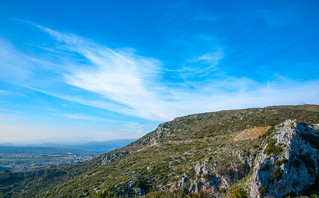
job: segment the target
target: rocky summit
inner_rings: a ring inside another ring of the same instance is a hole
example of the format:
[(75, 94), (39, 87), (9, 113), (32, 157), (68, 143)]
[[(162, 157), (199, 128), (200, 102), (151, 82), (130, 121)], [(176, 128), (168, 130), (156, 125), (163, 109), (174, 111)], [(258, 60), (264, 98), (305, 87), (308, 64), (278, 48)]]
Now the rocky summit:
[(283, 197), (308, 197), (318, 197), (319, 181), (319, 105), (300, 105), (298, 106), (278, 106), (197, 114), (177, 118), (159, 125), (158, 128), (136, 141), (127, 146), (105, 154), (86, 162), (69, 165), (19, 173), (0, 173), (0, 197), (132, 197), (136, 196), (149, 197)]

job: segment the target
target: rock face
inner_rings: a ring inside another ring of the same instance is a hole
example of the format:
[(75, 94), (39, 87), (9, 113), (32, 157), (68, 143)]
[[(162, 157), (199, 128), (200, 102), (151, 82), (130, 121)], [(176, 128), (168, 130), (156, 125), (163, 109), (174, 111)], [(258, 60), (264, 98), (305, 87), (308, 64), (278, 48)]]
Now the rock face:
[[(251, 176), (246, 182), (244, 186), (248, 187), (247, 191), (250, 191), (250, 197), (257, 198), (269, 196), (278, 197), (282, 197), (292, 192), (297, 194), (306, 187), (316, 183), (316, 176), (319, 170), (319, 152), (318, 148), (319, 133), (317, 125), (311, 126), (304, 125), (296, 120), (287, 120), (279, 125), (275, 126), (273, 130), (269, 134), (266, 140), (262, 143), (260, 151), (256, 155), (252, 155), (248, 160), (242, 159), (242, 164), (234, 164), (229, 168), (220, 170), (212, 168), (211, 159), (208, 158), (201, 163), (196, 164), (193, 169), (196, 175), (195, 179), (190, 178), (185, 174), (172, 190), (186, 189), (190, 193), (198, 193), (202, 191), (218, 196), (218, 192), (222, 189), (227, 189), (245, 176), (251, 169)], [(241, 158), (242, 153), (238, 152), (234, 154)]]
[[(319, 153), (318, 149), (319, 131), (317, 130), (317, 126), (307, 126), (298, 122), (297, 120), (287, 120), (282, 125), (276, 126), (276, 130), (273, 133), (268, 142), (264, 142), (264, 147), (257, 157), (257, 162), (254, 167), (251, 179), (250, 197), (255, 197), (257, 198), (269, 195), (277, 197), (281, 197), (288, 194), (288, 193), (295, 192), (296, 194), (307, 186), (314, 184), (316, 180), (316, 174), (318, 173)], [(272, 151), (275, 153), (270, 153), (266, 151)]]
[[(288, 120), (276, 126), (270, 131), (270, 127), (258, 127), (264, 129), (263, 134), (269, 131), (269, 133), (267, 137), (260, 146), (260, 151), (247, 158), (243, 158), (243, 151), (235, 151), (233, 155), (237, 156), (240, 162), (234, 163), (229, 167), (220, 170), (213, 162), (212, 158), (208, 158), (192, 167), (196, 177), (191, 177), (186, 173), (177, 183), (172, 183), (170, 188), (165, 188), (161, 186), (156, 187), (165, 190), (185, 190), (189, 193), (198, 193), (202, 191), (218, 196), (220, 190), (227, 189), (244, 177), (251, 171), (251, 175), (245, 184), (246, 188), (250, 193), (250, 197), (254, 197), (258, 198), (267, 196), (282, 197), (292, 192), (297, 194), (307, 186), (314, 184), (316, 180), (316, 175), (319, 169), (319, 130), (318, 132), (319, 125), (308, 126), (303, 124), (296, 120)], [(170, 131), (165, 122), (157, 128), (150, 137), (144, 138), (143, 145), (151, 144), (165, 136), (169, 135)], [(117, 156), (114, 154), (103, 159), (105, 164), (111, 163)], [(138, 191), (137, 195), (142, 195), (146, 192), (139, 191), (134, 184), (127, 187), (135, 191)], [(121, 156), (128, 154), (128, 150), (119, 155)], [(254, 131), (256, 128), (243, 131)], [(149, 166), (147, 170), (152, 170)]]
[(117, 153), (113, 153), (112, 155), (108, 155), (101, 157), (101, 164), (104, 165), (110, 164), (112, 162), (118, 158), (122, 157), (130, 153), (129, 152), (128, 150), (124, 150), (124, 151)]

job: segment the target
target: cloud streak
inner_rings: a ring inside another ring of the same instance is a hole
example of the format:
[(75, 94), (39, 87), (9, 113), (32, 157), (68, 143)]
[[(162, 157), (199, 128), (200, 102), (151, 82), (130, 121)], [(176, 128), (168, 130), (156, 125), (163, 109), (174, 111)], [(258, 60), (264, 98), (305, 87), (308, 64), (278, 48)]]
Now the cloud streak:
[[(166, 69), (160, 61), (153, 58), (141, 56), (131, 51), (110, 48), (72, 34), (59, 32), (51, 29), (36, 25), (40, 29), (49, 34), (60, 43), (63, 50), (81, 55), (88, 63), (77, 62), (67, 57), (58, 57), (62, 64), (58, 70), (53, 70), (61, 74), (60, 83), (79, 89), (73, 93), (60, 92), (51, 88), (51, 92), (47, 87), (37, 84), (26, 87), (48, 95), (118, 113), (149, 120), (166, 121), (177, 116), (194, 113), (220, 110), (286, 104), (315, 103), (319, 102), (319, 81), (314, 81), (301, 82), (290, 79), (276, 79), (266, 83), (260, 82), (244, 77), (235, 77), (222, 74), (218, 77), (209, 76), (211, 71), (216, 71), (220, 60), (225, 56), (221, 48), (186, 61), (190, 66), (174, 72), (180, 75), (209, 75), (204, 80), (177, 82), (169, 81), (164, 78)], [(75, 119), (91, 119), (86, 117), (63, 114), (63, 116)], [(79, 96), (80, 89), (88, 93), (87, 97)], [(33, 64), (32, 60), (27, 63)]]
[(106, 119), (102, 118), (93, 116), (89, 116), (78, 114), (59, 114), (55, 115), (58, 116), (71, 119), (78, 120), (83, 120), (98, 121), (109, 121)]

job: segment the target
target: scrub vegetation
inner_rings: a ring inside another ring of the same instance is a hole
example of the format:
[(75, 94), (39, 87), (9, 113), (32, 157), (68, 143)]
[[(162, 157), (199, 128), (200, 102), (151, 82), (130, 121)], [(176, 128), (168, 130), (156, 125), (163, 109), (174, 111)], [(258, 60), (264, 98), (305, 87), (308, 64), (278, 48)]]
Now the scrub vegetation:
[[(90, 161), (69, 165), (19, 173), (0, 173), (0, 197), (110, 197), (129, 197), (137, 195), (145, 197), (206, 197), (211, 193), (219, 193), (234, 197), (247, 197), (249, 193), (244, 185), (248, 180), (250, 172), (250, 166), (244, 162), (254, 158), (260, 150), (260, 146), (265, 140), (269, 144), (263, 152), (268, 155), (279, 155), (282, 151), (282, 145), (277, 145), (272, 138), (274, 127), (288, 119), (296, 119), (309, 125), (319, 123), (319, 106), (313, 105), (303, 105), (301, 106), (283, 106), (237, 110), (198, 114), (177, 118), (172, 121), (161, 124), (157, 129), (125, 147), (99, 156)], [(271, 179), (276, 180), (280, 179), (283, 173), (278, 166), (288, 162), (282, 159), (274, 164), (264, 164), (259, 171), (271, 171)], [(268, 127), (264, 134), (253, 138), (243, 138), (236, 139), (241, 132), (247, 129), (253, 129), (257, 127)], [(213, 188), (204, 190), (204, 185), (215, 181), (217, 177), (222, 178), (226, 181), (224, 186), (217, 186)], [(196, 187), (193, 181), (206, 181)], [(266, 195), (268, 187), (264, 186), (261, 191)], [(305, 160), (311, 161), (305, 155)]]

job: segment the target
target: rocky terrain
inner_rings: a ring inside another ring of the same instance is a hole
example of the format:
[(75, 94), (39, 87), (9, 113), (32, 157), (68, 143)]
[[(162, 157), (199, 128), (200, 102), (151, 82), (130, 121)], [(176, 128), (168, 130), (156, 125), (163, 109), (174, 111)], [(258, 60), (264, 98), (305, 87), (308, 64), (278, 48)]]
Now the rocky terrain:
[(192, 115), (177, 118), (172, 121), (161, 124), (158, 128), (136, 141), (127, 146), (105, 154), (86, 162), (70, 165), (16, 174), (12, 173), (0, 173), (0, 197), (119, 197), (123, 196), (130, 197), (138, 196), (151, 197), (280, 197), (301, 195), (314, 197), (318, 196), (319, 146), (319, 106), (313, 105), (303, 105), (301, 106), (284, 106), (216, 112)]

